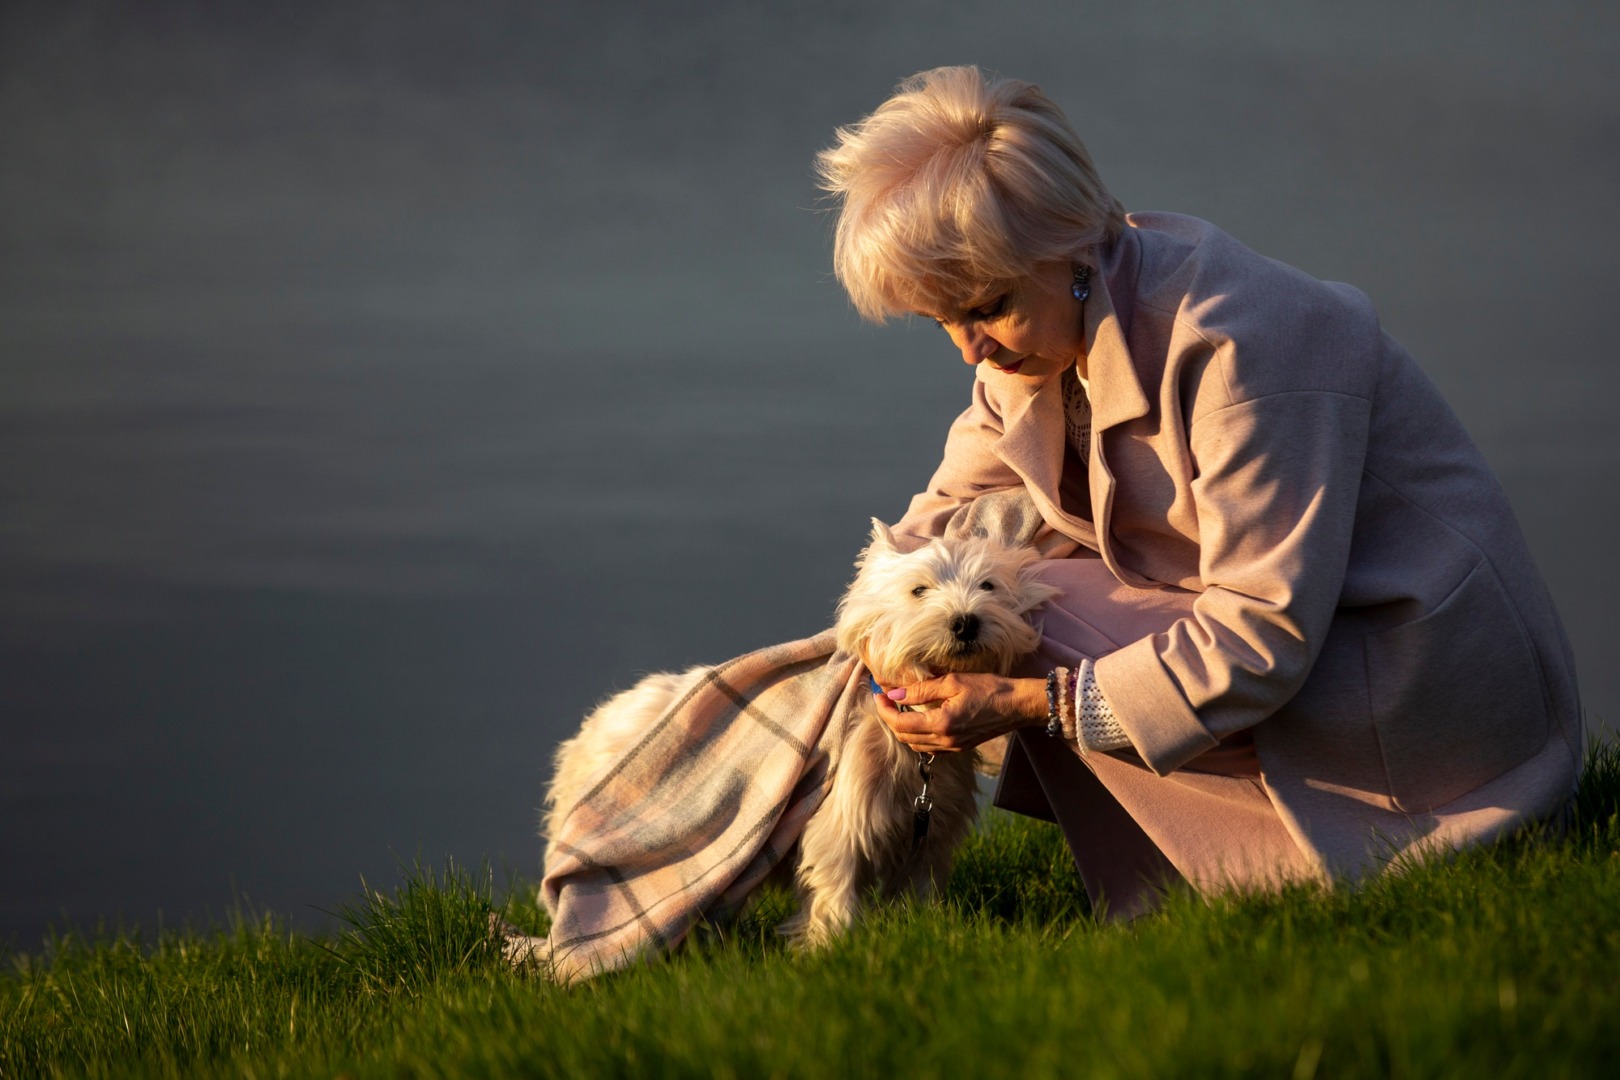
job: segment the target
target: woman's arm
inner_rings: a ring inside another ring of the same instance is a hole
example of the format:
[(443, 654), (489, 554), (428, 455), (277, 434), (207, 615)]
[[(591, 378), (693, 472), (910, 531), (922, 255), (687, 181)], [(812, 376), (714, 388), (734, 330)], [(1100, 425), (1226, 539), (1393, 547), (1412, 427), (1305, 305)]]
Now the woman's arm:
[(1199, 418), (1188, 437), (1197, 472), (1191, 485), (1200, 537), (1199, 573), (1206, 587), (1194, 603), (1192, 615), (1096, 661), (1096, 681), (1136, 750), (1161, 775), (1215, 745), (1221, 737), (1264, 720), (1296, 694), (1310, 672), (1336, 610), (1345, 577), (1365, 459), (1371, 412), (1371, 400), (1343, 392), (1307, 390), (1276, 393), (1234, 404)]

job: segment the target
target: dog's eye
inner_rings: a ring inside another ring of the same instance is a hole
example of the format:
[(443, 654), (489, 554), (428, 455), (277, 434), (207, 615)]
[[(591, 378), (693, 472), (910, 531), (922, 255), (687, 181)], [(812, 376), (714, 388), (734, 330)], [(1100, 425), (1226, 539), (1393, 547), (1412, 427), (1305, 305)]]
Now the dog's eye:
[(911, 590), (911, 594), (915, 597), (920, 598), (928, 591), (928, 586), (924, 585), (918, 585)]
[(993, 581), (987, 580), (982, 582), (981, 581), (980, 589), (986, 591), (993, 591), (996, 587)]

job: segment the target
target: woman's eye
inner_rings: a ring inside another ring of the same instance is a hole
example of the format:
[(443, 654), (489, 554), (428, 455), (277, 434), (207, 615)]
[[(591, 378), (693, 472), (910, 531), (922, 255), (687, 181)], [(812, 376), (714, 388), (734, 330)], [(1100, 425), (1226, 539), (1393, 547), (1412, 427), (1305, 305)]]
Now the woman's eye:
[(1004, 309), (1007, 297), (1002, 295), (974, 309), (972, 313), (976, 318), (983, 319), (993, 318), (1001, 314)]
[(924, 585), (918, 585), (911, 590), (911, 595), (920, 599), (928, 590), (928, 586)]
[(992, 581), (986, 580), (981, 583), (980, 589), (986, 591), (993, 591), (996, 586)]

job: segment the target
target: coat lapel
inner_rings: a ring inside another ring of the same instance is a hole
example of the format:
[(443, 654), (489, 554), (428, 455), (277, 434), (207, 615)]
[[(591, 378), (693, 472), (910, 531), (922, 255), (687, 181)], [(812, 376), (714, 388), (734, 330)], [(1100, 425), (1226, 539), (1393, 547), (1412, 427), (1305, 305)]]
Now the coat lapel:
[(1004, 430), (994, 448), (997, 455), (1020, 476), (1043, 517), (1054, 529), (1099, 552), (1114, 575), (1127, 584), (1146, 586), (1157, 585), (1119, 566), (1108, 542), (1115, 482), (1104, 453), (1102, 433), (1107, 429), (1148, 414), (1152, 406), (1141, 385), (1126, 342), (1126, 329), (1109, 285), (1124, 286), (1126, 297), (1139, 265), (1138, 241), (1130, 228), (1108, 252), (1086, 307), (1087, 376), (1093, 415), (1089, 477), (1095, 525), (1063, 511), (1059, 491), (1066, 438), (1061, 387), (1055, 378), (1033, 387), (1009, 378), (999, 391)]
[(1017, 473), (1044, 520), (1056, 530), (1090, 548), (1097, 549), (1097, 533), (1091, 523), (1067, 513), (1062, 509), (1059, 491), (1065, 444), (1062, 392), (1057, 379), (1033, 386), (991, 373), (987, 377), (1009, 384), (998, 394), (1005, 431), (993, 448), (1001, 460)]

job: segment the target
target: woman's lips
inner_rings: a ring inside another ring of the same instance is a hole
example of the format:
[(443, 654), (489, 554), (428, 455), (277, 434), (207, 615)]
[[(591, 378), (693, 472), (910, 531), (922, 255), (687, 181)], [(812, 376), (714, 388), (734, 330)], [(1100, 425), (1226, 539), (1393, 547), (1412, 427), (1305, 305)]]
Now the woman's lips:
[(1019, 360), (1007, 365), (995, 364), (999, 372), (1006, 374), (1015, 374), (1021, 366), (1025, 358), (1020, 358)]

